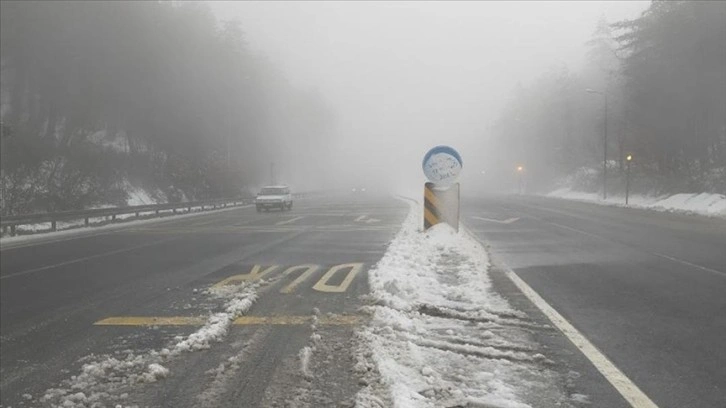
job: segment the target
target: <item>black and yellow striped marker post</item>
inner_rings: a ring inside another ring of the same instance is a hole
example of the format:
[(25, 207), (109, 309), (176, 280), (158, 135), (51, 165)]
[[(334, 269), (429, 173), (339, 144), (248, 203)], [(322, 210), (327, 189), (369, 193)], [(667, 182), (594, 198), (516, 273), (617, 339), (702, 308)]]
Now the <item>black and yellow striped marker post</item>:
[(438, 186), (431, 182), (426, 182), (424, 192), (424, 232), (435, 225), (443, 222), (448, 224), (458, 232), (459, 228), (459, 182), (446, 187)]

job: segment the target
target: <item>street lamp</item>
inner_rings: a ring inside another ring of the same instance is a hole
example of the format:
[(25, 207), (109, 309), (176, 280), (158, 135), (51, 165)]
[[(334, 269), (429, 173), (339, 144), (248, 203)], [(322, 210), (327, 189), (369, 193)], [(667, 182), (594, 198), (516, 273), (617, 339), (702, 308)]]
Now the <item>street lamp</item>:
[(522, 194), (523, 186), (523, 176), (524, 168), (522, 165), (518, 165), (516, 171), (517, 169), (518, 177), (518, 190), (520, 196)]
[(603, 201), (607, 198), (606, 184), (607, 174), (607, 125), (608, 107), (607, 94), (588, 88), (587, 87), (586, 92), (600, 95), (604, 100), (604, 127), (603, 144), (604, 148), (603, 153), (603, 174), (602, 178), (603, 186)]
[(626, 157), (626, 164), (627, 162), (626, 171), (626, 180), (625, 199), (625, 203), (627, 207), (629, 200), (630, 179), (630, 175), (631, 163), (633, 158), (632, 154), (628, 154)]

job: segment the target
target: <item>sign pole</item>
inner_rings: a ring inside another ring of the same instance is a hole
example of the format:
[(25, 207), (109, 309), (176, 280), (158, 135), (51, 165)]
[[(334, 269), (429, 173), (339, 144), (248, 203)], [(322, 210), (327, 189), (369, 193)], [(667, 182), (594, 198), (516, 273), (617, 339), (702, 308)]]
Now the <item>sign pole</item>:
[(460, 200), (459, 182), (456, 182), (463, 167), (462, 159), (458, 152), (449, 146), (435, 146), (424, 157), (422, 166), (424, 173), (429, 180), (424, 187), (424, 232), (438, 223), (447, 223), (458, 232), (459, 228)]

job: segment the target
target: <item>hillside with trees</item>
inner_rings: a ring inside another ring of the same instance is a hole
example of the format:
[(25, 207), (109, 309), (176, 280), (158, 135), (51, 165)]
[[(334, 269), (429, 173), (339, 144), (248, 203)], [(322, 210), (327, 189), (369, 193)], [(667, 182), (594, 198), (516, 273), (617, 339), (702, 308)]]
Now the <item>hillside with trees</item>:
[(2, 174), (0, 189), (0, 206), (3, 214), (66, 210), (105, 205), (126, 205), (130, 185), (157, 192), (162, 202), (248, 195), (249, 189), (269, 181), (270, 162), (309, 151), (320, 151), (329, 136), (333, 117), (320, 95), (293, 87), (263, 55), (253, 52), (245, 41), (243, 29), (237, 22), (219, 22), (204, 4), (175, 2), (2, 2), (1, 29)]
[[(586, 66), (577, 73), (563, 66), (550, 69), (535, 82), (515, 89), (503, 113), (494, 125), (487, 141), (497, 146), (495, 159), (499, 168), (513, 169), (520, 164), (526, 168), (529, 185), (543, 192), (556, 187), (564, 178), (571, 188), (593, 192), (601, 189), (603, 158), (607, 151), (608, 191), (622, 191), (626, 156), (633, 155), (632, 169), (635, 188), (643, 193), (656, 194), (709, 192), (726, 194), (726, 55), (726, 2), (653, 1), (649, 8), (636, 20), (610, 23), (601, 18), (587, 44), (589, 50)], [(607, 125), (607, 144), (603, 139)]]

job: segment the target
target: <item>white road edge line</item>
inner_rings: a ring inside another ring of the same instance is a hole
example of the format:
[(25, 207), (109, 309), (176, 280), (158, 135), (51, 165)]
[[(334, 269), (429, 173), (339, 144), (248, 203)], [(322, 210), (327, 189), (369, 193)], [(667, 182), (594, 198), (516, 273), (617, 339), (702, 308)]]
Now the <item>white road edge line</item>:
[(0, 280), (1, 280), (42, 271), (59, 267), (73, 264), (107, 256), (121, 253), (152, 246), (180, 238), (177, 236), (139, 245), (119, 249), (88, 256), (50, 265), (45, 266), (0, 276)]
[(278, 222), (274, 225), (284, 225), (292, 223), (304, 218), (304, 216), (300, 216), (287, 220)]
[(507, 267), (506, 275), (533, 304), (538, 307), (555, 326), (570, 340), (614, 387), (633, 408), (659, 408), (656, 404), (644, 393), (621, 371), (583, 335), (513, 271)]

